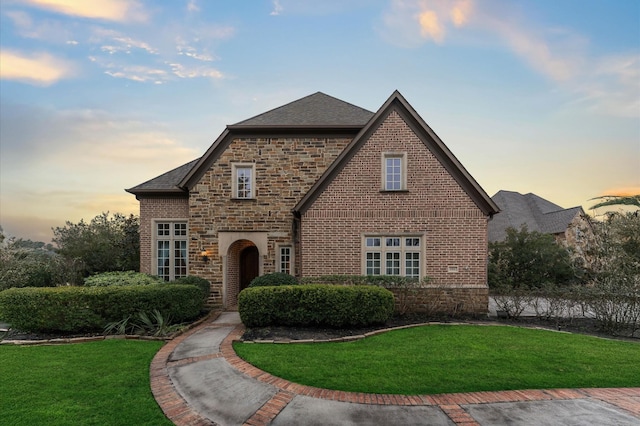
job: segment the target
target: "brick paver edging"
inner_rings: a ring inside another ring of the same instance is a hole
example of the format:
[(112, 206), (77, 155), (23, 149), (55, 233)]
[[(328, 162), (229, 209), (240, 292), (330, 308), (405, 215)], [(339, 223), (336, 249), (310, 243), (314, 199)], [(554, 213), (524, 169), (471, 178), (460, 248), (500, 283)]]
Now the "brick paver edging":
[[(183, 364), (221, 356), (236, 370), (258, 381), (269, 384), (277, 388), (278, 392), (246, 421), (245, 425), (268, 425), (288, 404), (297, 395), (336, 401), (376, 405), (437, 406), (457, 425), (478, 425), (475, 421), (464, 409), (461, 405), (472, 404), (550, 400), (595, 399), (611, 404), (628, 412), (636, 417), (640, 417), (640, 388), (624, 388), (608, 389), (594, 388), (572, 389), (528, 390), (404, 396), (406, 395), (374, 394), (328, 390), (294, 383), (272, 375), (253, 366), (240, 358), (235, 352), (232, 345), (234, 341), (239, 341), (245, 329), (243, 325), (239, 325), (222, 341), (219, 353), (197, 358), (178, 361)], [(176, 347), (189, 336), (205, 327), (222, 327), (230, 324), (219, 324), (203, 323), (168, 343), (157, 354), (152, 362), (150, 372), (152, 393), (166, 416), (178, 426), (197, 425), (215, 425), (214, 421), (204, 418), (190, 406), (186, 402), (175, 389), (168, 374), (169, 357)]]

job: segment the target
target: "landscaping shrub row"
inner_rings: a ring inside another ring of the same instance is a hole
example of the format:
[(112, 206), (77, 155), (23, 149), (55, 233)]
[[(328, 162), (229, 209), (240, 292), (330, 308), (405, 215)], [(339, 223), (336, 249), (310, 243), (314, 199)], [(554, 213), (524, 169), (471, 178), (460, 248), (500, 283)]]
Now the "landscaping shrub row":
[(0, 318), (9, 323), (17, 330), (32, 332), (78, 332), (102, 330), (108, 323), (121, 320), (129, 315), (140, 312), (150, 312), (157, 310), (175, 322), (182, 322), (198, 317), (203, 306), (202, 290), (194, 285), (172, 284), (154, 284), (141, 286), (75, 287), (37, 288), (14, 288), (0, 292)]
[(356, 327), (387, 322), (394, 310), (394, 298), (391, 292), (383, 288), (371, 286), (300, 285), (251, 287), (239, 292), (239, 312), (243, 323), (248, 327), (257, 327), (273, 325), (304, 326)]

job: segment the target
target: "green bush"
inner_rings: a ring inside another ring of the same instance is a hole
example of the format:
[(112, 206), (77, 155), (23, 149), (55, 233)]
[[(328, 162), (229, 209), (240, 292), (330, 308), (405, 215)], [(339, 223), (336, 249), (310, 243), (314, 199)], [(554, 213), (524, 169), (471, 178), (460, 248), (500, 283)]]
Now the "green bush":
[(119, 321), (128, 316), (140, 312), (150, 312), (157, 310), (165, 316), (170, 317), (176, 322), (191, 320), (199, 315), (203, 306), (201, 289), (191, 285), (158, 284), (143, 286), (75, 287), (41, 288), (15, 288), (0, 292), (0, 318), (11, 324), (12, 328), (23, 331), (44, 332), (81, 332), (102, 330), (109, 322)]
[(159, 277), (132, 271), (118, 271), (114, 272), (105, 272), (87, 277), (84, 281), (85, 286), (99, 287), (114, 286), (137, 286), (157, 284), (163, 282)]
[(249, 287), (269, 286), (273, 286), (292, 285), (298, 284), (298, 280), (294, 276), (281, 272), (272, 273), (263, 275), (255, 278), (250, 282)]
[(203, 299), (203, 303), (206, 303), (209, 297), (210, 293), (210, 289), (211, 289), (209, 281), (203, 278), (195, 276), (188, 276), (186, 277), (179, 278), (172, 282), (175, 284), (180, 284), (193, 285), (201, 289)]
[(391, 292), (383, 288), (370, 286), (301, 285), (294, 286), (276, 286), (247, 288), (239, 293), (239, 314), (246, 327), (256, 327), (272, 325), (305, 326), (357, 327), (386, 322), (392, 314), (394, 306), (394, 298)]
[[(304, 277), (300, 279), (300, 284), (322, 284), (345, 285), (364, 285), (377, 286), (386, 288), (420, 287), (421, 281), (416, 278), (409, 278), (401, 276), (381, 275), (324, 275), (317, 277)], [(423, 281), (428, 282), (430, 278), (424, 277)]]

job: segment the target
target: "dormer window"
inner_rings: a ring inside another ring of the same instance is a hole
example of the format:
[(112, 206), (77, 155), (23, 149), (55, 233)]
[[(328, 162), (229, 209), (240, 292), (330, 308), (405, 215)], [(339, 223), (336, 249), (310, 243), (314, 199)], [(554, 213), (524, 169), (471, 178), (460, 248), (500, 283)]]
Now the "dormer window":
[(406, 153), (384, 153), (382, 157), (382, 191), (401, 191), (406, 190)]
[(251, 199), (255, 198), (255, 164), (251, 163), (246, 164), (242, 163), (233, 164), (233, 198), (238, 199)]

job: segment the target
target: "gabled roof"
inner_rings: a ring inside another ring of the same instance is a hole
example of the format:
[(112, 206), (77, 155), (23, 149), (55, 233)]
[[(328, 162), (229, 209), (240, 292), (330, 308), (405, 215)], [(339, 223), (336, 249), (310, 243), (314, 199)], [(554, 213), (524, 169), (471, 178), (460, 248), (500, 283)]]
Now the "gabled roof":
[(187, 174), (199, 160), (196, 159), (148, 181), (126, 190), (128, 192), (136, 195), (141, 194), (166, 193), (178, 193), (187, 194), (177, 185)]
[(227, 127), (195, 165), (177, 185), (190, 190), (211, 166), (219, 156), (229, 145), (234, 137), (241, 135), (273, 133), (274, 134), (327, 132), (354, 135), (367, 123), (374, 113), (322, 93), (318, 92), (298, 100)]
[(518, 229), (524, 224), (529, 231), (552, 234), (564, 233), (571, 222), (576, 216), (585, 213), (581, 207), (574, 207), (565, 209), (532, 193), (523, 195), (517, 192), (501, 190), (492, 197), (501, 210), (501, 214), (493, 218), (489, 223), (489, 242), (502, 241), (506, 236), (506, 229), (510, 227)]
[(334, 128), (341, 127), (355, 127), (360, 128), (367, 123), (374, 113), (320, 92), (313, 94), (261, 114), (227, 127), (231, 129), (240, 129), (274, 127), (292, 128), (301, 127), (330, 127)]
[(387, 100), (346, 148), (310, 190), (294, 208), (295, 212), (302, 213), (306, 211), (361, 147), (377, 129), (392, 110), (396, 110), (405, 120), (415, 133), (477, 205), (485, 214), (492, 216), (500, 211), (498, 207), (452, 153), (400, 93), (396, 90)]

